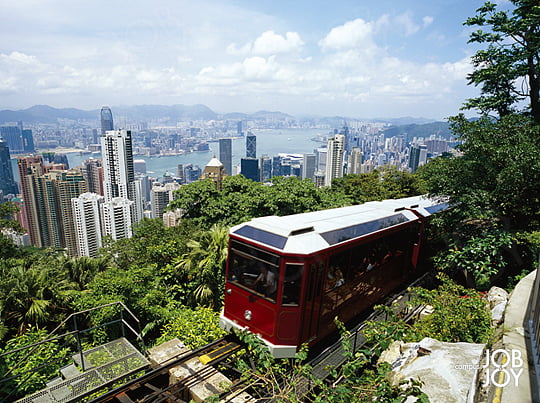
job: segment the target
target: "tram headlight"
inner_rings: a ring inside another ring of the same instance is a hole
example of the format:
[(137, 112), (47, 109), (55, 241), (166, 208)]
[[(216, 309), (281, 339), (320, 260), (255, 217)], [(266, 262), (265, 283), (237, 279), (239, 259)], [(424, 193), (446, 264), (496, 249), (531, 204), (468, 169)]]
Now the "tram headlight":
[(250, 310), (246, 310), (244, 313), (244, 316), (247, 321), (250, 321), (252, 318), (252, 312)]

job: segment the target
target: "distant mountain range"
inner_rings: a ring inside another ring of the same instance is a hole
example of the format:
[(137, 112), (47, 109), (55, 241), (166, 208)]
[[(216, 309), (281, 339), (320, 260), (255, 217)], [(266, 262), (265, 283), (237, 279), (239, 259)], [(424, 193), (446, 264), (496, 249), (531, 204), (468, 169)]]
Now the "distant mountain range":
[(409, 142), (415, 137), (427, 137), (434, 135), (450, 140), (453, 136), (452, 132), (450, 130), (448, 122), (430, 122), (432, 123), (398, 125), (392, 126), (384, 131), (385, 137), (392, 137), (401, 135), (404, 136), (406, 141)]
[[(170, 106), (158, 105), (112, 106), (113, 116), (118, 117), (122, 116), (134, 121), (160, 121), (166, 124), (189, 120), (215, 120), (219, 119), (234, 120), (276, 120), (295, 119), (295, 117), (281, 112), (260, 111), (253, 113), (235, 113), (219, 114), (204, 105), (174, 105)], [(87, 121), (91, 120), (98, 121), (100, 116), (100, 109), (87, 111), (73, 108), (56, 108), (45, 105), (37, 105), (26, 109), (18, 110), (0, 110), (0, 123), (23, 121), (30, 124), (43, 123), (55, 124), (60, 120)], [(351, 120), (366, 120), (334, 116), (332, 117), (304, 117), (296, 119), (321, 123), (326, 123), (332, 126), (339, 126)], [(395, 125), (414, 124), (418, 125), (435, 122), (431, 119), (404, 117), (391, 119), (373, 119), (369, 120), (389, 123)]]

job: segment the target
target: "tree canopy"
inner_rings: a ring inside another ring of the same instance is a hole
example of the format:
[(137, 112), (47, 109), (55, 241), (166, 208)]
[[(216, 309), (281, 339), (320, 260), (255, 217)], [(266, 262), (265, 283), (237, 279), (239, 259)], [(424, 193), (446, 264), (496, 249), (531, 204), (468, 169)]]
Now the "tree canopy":
[(470, 109), (478, 109), (483, 115), (494, 111), (501, 117), (508, 115), (519, 110), (517, 103), (525, 99), (529, 102), (525, 107), (525, 111), (530, 114), (536, 123), (540, 124), (540, 6), (536, 0), (510, 0), (514, 7), (513, 11), (499, 10), (497, 5), (488, 1), (478, 9), (476, 15), (467, 19), (465, 25), (480, 28), (471, 34), (469, 42), (486, 45), (485, 49), (480, 50), (473, 56), (472, 61), (475, 69), (468, 77), (469, 83), (481, 87), (481, 95), (466, 102), (464, 107)]

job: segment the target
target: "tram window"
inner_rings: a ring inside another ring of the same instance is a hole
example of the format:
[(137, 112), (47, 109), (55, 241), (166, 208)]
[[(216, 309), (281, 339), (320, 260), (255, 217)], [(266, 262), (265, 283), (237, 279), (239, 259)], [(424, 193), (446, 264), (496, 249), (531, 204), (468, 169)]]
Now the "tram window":
[(277, 285), (279, 277), (279, 267), (262, 260), (253, 257), (233, 249), (229, 260), (228, 281), (239, 285), (265, 297), (275, 303), (277, 291)]
[(329, 290), (340, 287), (345, 284), (345, 280), (350, 278), (349, 274), (350, 250), (347, 250), (331, 256), (329, 260), (329, 264), (327, 276), (327, 282), (326, 289)]
[(299, 302), (302, 280), (303, 268), (303, 264), (287, 264), (285, 268), (285, 274), (282, 305), (288, 305), (297, 306)]

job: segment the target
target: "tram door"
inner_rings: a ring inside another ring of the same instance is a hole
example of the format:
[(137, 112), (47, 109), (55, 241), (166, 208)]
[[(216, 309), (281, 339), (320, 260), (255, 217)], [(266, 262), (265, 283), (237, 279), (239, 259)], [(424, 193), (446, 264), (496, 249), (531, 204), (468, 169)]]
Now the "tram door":
[(320, 318), (320, 314), (322, 302), (322, 294), (324, 281), (325, 265), (324, 261), (316, 262), (310, 264), (308, 272), (308, 276), (306, 284), (306, 294), (304, 313), (302, 327), (302, 342), (308, 342), (316, 337)]

